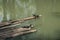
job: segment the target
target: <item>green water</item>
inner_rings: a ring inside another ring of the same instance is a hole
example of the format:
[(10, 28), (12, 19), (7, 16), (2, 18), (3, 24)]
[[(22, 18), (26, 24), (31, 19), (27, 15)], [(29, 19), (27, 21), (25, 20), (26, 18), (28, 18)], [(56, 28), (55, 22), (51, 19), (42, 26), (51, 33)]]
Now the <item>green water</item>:
[[(37, 32), (31, 34), (20, 36), (22, 37), (19, 36), (14, 38), (13, 40), (58, 40), (60, 37), (60, 0), (7, 0), (9, 1), (5, 0), (5, 2), (3, 3), (4, 0), (0, 0), (0, 20), (3, 21), (1, 20), (6, 21), (11, 19), (12, 20), (26, 17), (31, 16), (33, 15), (31, 14), (39, 14), (37, 15), (41, 14), (43, 16), (39, 18), (41, 19), (38, 19), (25, 22), (26, 23), (22, 24), (20, 25), (32, 24), (36, 27), (33, 28), (37, 29)], [(7, 1), (7, 2), (6, 3), (6, 1)], [(4, 7), (3, 8), (3, 6), (4, 6)], [(7, 16), (7, 17), (6, 18), (6, 16)]]

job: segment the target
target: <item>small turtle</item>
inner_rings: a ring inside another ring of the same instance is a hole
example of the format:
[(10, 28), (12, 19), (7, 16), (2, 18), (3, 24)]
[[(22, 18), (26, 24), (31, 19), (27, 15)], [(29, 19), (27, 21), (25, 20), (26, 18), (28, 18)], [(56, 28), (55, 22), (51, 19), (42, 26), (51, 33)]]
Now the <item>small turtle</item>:
[(21, 28), (32, 28), (33, 26), (31, 23), (30, 25), (24, 26)]

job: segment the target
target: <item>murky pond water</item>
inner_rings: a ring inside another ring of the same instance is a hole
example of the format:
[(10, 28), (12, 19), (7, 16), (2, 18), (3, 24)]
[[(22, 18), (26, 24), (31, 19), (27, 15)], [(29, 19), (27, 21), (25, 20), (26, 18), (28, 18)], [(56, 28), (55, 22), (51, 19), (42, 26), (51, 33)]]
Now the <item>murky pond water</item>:
[[(20, 36), (14, 38), (13, 40), (58, 40), (60, 36), (60, 0), (5, 0), (4, 2), (1, 0), (0, 1), (0, 19), (1, 21), (4, 20), (2, 21), (6, 20), (4, 21), (8, 20), (12, 19), (12, 20), (26, 17), (32, 16), (32, 14), (39, 14), (37, 15), (41, 14), (43, 16), (39, 18), (41, 19), (39, 19), (28, 21), (21, 25), (32, 24), (36, 27), (34, 28), (37, 29), (37, 32), (31, 34), (25, 35), (20, 37)], [(7, 2), (6, 3), (6, 1), (7, 1)]]

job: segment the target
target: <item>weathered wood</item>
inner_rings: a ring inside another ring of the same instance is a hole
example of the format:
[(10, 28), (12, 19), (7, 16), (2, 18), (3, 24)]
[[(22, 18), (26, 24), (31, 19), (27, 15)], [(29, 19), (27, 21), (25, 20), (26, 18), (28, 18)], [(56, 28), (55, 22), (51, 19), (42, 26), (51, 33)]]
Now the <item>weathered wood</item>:
[(16, 36), (25, 34), (35, 32), (37, 30), (33, 30), (30, 28), (16, 28), (12, 29), (11, 30), (9, 29), (5, 29), (4, 33), (3, 31), (1, 32), (0, 33), (0, 39), (3, 40), (6, 38), (11, 37), (16, 37)]
[(29, 17), (21, 19), (10, 21), (0, 23), (0, 29), (1, 29), (3, 28), (1, 27), (6, 28), (9, 26), (10, 28), (10, 25), (15, 25), (23, 22), (28, 20), (35, 19), (39, 17), (39, 15), (34, 15), (31, 17)]

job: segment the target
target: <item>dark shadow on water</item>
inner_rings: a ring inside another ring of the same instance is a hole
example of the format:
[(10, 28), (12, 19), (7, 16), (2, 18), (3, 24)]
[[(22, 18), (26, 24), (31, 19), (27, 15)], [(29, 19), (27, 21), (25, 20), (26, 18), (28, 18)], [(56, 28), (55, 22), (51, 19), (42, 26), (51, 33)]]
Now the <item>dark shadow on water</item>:
[(22, 36), (18, 36), (13, 38), (11, 37), (4, 39), (6, 40), (22, 40)]
[(56, 30), (55, 33), (55, 38), (56, 40), (60, 40), (60, 30)]

